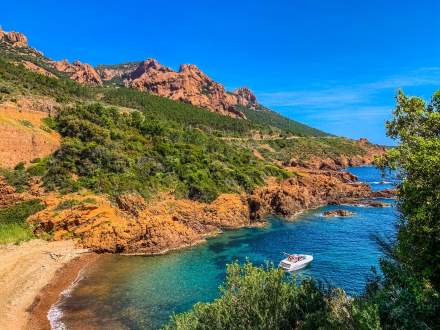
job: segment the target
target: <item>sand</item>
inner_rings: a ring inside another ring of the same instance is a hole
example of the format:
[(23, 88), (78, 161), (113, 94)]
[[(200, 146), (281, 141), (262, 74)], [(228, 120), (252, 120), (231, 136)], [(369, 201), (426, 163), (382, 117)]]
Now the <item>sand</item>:
[[(0, 245), (0, 330), (7, 329), (37, 329), (46, 328), (46, 326), (29, 326), (32, 310), (39, 310), (39, 318), (46, 318), (45, 314), (52, 303), (56, 302), (58, 295), (75, 279), (80, 268), (87, 258), (87, 250), (75, 249), (73, 240), (50, 242), (39, 240), (33, 240), (17, 245)], [(57, 281), (57, 286), (50, 284)], [(66, 271), (62, 270), (67, 264)], [(50, 293), (41, 295), (45, 291)]]

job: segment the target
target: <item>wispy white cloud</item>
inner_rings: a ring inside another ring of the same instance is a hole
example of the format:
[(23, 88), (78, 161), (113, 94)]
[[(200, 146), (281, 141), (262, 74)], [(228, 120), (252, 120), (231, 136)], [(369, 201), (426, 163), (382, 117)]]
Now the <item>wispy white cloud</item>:
[[(303, 116), (308, 118), (310, 120), (324, 120), (328, 123), (335, 122), (341, 123), (342, 122), (352, 122), (354, 119), (360, 122), (370, 121), (378, 119), (384, 119), (390, 117), (392, 108), (388, 106), (368, 106), (368, 105), (354, 108), (350, 107), (346, 108), (341, 108), (336, 110), (322, 111), (311, 111), (308, 113), (303, 112)], [(351, 114), (353, 114), (356, 109), (355, 119)]]
[(440, 67), (432, 67), (428, 68), (423, 68), (410, 72), (403, 76), (388, 77), (382, 80), (353, 85), (335, 85), (328, 87), (319, 89), (297, 90), (268, 93), (259, 93), (259, 98), (262, 103), (270, 107), (287, 107), (298, 106), (310, 108), (334, 108), (346, 107), (352, 105), (361, 105), (369, 102), (378, 94), (386, 90), (395, 90), (406, 87), (440, 85)]

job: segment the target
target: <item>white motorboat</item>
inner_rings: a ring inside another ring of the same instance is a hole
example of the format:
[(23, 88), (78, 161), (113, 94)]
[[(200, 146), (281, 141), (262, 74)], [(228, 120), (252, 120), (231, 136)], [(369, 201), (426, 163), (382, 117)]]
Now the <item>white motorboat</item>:
[(278, 266), (288, 272), (291, 272), (302, 269), (306, 267), (312, 262), (314, 256), (302, 254), (289, 254), (285, 253), (286, 257), (285, 259), (281, 260), (281, 261)]

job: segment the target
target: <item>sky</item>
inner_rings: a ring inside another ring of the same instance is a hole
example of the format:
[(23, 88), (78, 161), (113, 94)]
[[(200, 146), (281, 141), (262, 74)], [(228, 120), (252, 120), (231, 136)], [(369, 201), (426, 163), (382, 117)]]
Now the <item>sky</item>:
[(261, 103), (289, 117), (334, 134), (355, 138), (366, 137), (375, 143), (392, 144), (385, 134), (384, 121), (390, 118), (395, 102), (394, 97), (399, 87), (407, 94), (420, 96), (428, 100), (434, 91), (440, 88), (440, 0), (371, 0), (367, 1), (331, 0), (216, 1), (212, 0), (196, 1), (110, 1), (26, 1), (14, 0), (1, 3), (0, 24), (6, 31), (14, 30), (25, 33), (31, 45), (54, 59), (80, 60), (93, 65), (137, 61), (153, 57), (163, 64), (176, 69), (183, 63), (194, 63), (215, 80), (222, 83), (230, 90), (242, 86), (251, 88)]

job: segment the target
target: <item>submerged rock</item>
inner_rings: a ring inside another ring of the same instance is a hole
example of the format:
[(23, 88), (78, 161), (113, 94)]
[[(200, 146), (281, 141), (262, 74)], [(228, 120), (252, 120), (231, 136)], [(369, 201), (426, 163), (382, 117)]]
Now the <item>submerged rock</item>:
[(372, 197), (383, 198), (396, 198), (398, 192), (397, 189), (386, 189), (382, 190), (376, 191), (372, 193)]
[(347, 210), (339, 209), (337, 210), (327, 211), (323, 213), (323, 216), (326, 217), (349, 217), (355, 215), (355, 213)]
[(341, 199), (332, 201), (328, 204), (333, 205), (348, 205), (364, 207), (373, 207), (380, 208), (385, 207), (389, 207), (392, 205), (389, 203), (380, 201), (372, 200), (367, 200), (352, 198), (343, 198)]

